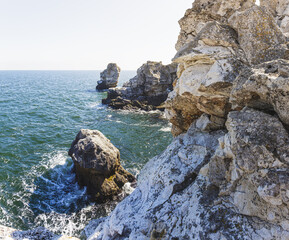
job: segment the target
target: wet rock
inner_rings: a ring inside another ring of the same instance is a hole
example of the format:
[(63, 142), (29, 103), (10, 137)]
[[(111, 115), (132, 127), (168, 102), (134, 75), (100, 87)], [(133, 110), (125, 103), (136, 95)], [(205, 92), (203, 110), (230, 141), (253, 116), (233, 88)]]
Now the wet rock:
[(289, 72), (289, 61), (285, 60), (276, 60), (255, 66), (251, 69), (244, 70), (236, 80), (233, 87), (230, 101), (235, 109), (241, 109), (245, 106), (247, 106), (269, 112), (275, 111), (283, 122), (289, 126), (289, 86), (288, 82)]
[(98, 84), (96, 87), (97, 90), (102, 90), (116, 87), (118, 83), (118, 81), (120, 74), (121, 69), (114, 63), (110, 63), (109, 65), (108, 63), (107, 69), (100, 73), (101, 80), (99, 82), (98, 80)]
[(286, 39), (285, 37), (278, 27), (273, 17), (267, 9), (259, 6), (255, 6), (251, 8), (241, 12), (236, 12), (232, 15), (228, 21), (231, 26), (238, 32), (238, 40), (242, 49), (243, 49), (250, 64), (257, 64), (275, 59), (287, 57), (286, 55), (287, 53)]
[(135, 177), (124, 169), (120, 164), (120, 155), (119, 151), (100, 131), (95, 130), (81, 129), (73, 142), (69, 151), (69, 154), (72, 158), (74, 162), (77, 179), (80, 186), (87, 186), (87, 191), (93, 198), (97, 202), (103, 202), (115, 199), (120, 194), (125, 183), (135, 181)]
[(148, 111), (156, 109), (159, 106), (165, 101), (167, 97), (169, 92), (173, 89), (173, 83), (176, 78), (176, 64), (164, 65), (160, 62), (152, 62), (150, 61), (140, 67), (137, 72), (137, 76), (126, 82), (122, 88), (109, 89), (107, 99), (103, 99), (103, 103), (113, 108), (118, 109), (140, 109)]

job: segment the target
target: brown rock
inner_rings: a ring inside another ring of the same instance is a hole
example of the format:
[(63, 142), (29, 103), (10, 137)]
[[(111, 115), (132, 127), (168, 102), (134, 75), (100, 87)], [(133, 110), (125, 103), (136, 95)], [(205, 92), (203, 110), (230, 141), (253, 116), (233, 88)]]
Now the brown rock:
[(92, 195), (93, 199), (97, 202), (103, 202), (114, 199), (118, 194), (122, 192), (122, 188), (126, 182), (135, 182), (135, 177), (124, 169), (120, 164), (120, 154), (118, 149), (100, 132), (96, 130), (81, 129), (72, 144), (69, 153), (73, 160), (75, 165), (75, 169), (78, 183), (82, 186), (87, 186), (87, 192)]

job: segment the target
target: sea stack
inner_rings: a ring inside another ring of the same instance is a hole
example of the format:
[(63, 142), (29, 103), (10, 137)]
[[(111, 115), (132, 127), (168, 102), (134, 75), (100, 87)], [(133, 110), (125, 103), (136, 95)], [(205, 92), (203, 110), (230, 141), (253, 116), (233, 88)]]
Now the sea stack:
[(128, 182), (132, 183), (136, 180), (134, 176), (123, 168), (120, 164), (120, 152), (101, 132), (94, 130), (82, 129), (77, 135), (71, 146), (68, 154), (72, 157), (74, 163), (77, 180), (80, 186), (86, 186), (88, 194), (90, 194), (96, 202), (100, 203), (115, 199), (122, 191), (124, 184)]
[(107, 98), (103, 100), (103, 103), (115, 109), (141, 109), (146, 111), (153, 110), (157, 109), (167, 98), (168, 94), (173, 88), (173, 83), (176, 78), (177, 64), (162, 65), (162, 62), (157, 62), (149, 61), (142, 65), (137, 71), (137, 75), (124, 84), (122, 88), (114, 88), (109, 90)]
[(121, 70), (120, 67), (118, 67), (116, 63), (109, 63), (107, 67), (100, 75), (101, 80), (99, 82), (98, 80), (98, 85), (96, 87), (97, 90), (105, 90), (111, 88), (113, 88), (117, 86)]

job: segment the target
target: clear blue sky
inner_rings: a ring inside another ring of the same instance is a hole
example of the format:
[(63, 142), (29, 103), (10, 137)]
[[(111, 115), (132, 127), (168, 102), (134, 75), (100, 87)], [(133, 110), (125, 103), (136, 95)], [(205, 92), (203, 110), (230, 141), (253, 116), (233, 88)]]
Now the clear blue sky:
[(123, 70), (134, 70), (148, 60), (162, 61), (168, 64), (175, 53), (175, 45), (179, 31), (178, 21), (184, 14), (186, 9), (191, 8), (193, 0), (0, 0), (0, 70), (9, 70), (67, 69), (78, 70), (95, 69), (99, 70), (104, 69), (109, 62), (117, 62)]

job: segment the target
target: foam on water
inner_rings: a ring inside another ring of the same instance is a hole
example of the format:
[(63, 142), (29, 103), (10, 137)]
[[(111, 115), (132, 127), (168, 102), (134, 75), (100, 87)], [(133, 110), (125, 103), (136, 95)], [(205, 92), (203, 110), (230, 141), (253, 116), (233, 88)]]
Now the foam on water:
[[(72, 159), (68, 157), (67, 152), (73, 139), (81, 128), (96, 129), (102, 131), (120, 151), (122, 165), (134, 174), (138, 175), (144, 164), (152, 157), (162, 152), (171, 140), (171, 133), (160, 130), (168, 127), (168, 122), (160, 118), (160, 112), (149, 113), (145, 112), (117, 111), (101, 105), (101, 99), (107, 94), (94, 91), (99, 72), (91, 71), (0, 71), (0, 84), (1, 88), (0, 103), (0, 224), (22, 230), (43, 226), (54, 232), (77, 236), (86, 224), (92, 219), (106, 216), (114, 207), (116, 203), (110, 203), (102, 205), (93, 204), (86, 193), (86, 189), (78, 187), (73, 169)], [(127, 73), (123, 71), (121, 76), (123, 81), (133, 77), (134, 73)], [(134, 190), (127, 188), (128, 192)]]

